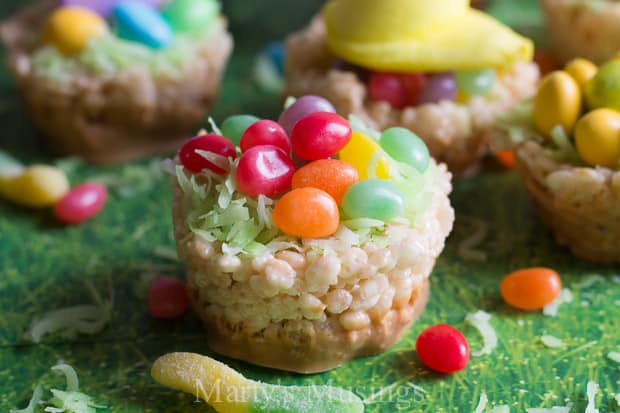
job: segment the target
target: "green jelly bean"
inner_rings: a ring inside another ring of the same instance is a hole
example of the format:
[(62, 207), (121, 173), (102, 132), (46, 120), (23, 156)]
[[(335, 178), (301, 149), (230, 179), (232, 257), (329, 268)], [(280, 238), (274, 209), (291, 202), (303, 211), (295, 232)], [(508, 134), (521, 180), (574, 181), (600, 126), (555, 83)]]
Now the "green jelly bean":
[(394, 159), (407, 164), (417, 169), (420, 173), (424, 173), (428, 168), (430, 157), (428, 149), (425, 143), (414, 133), (407, 129), (400, 127), (394, 127), (386, 130), (381, 134), (379, 143), (383, 150)]
[(189, 33), (202, 31), (208, 29), (218, 16), (220, 12), (220, 6), (218, 2), (214, 0), (175, 0), (168, 3), (168, 5), (162, 10), (162, 14), (176, 33)]
[(489, 92), (496, 82), (496, 72), (492, 69), (483, 69), (485, 70), (465, 71), (456, 72), (455, 78), (457, 83), (457, 87), (464, 92), (470, 95), (484, 95)]
[(351, 186), (347, 191), (344, 197), (342, 205), (343, 210), (347, 217), (352, 219), (361, 218), (370, 218), (387, 221), (395, 217), (402, 216), (404, 212), (404, 199), (402, 194), (398, 187), (390, 181), (379, 179), (368, 179), (357, 183)]
[(237, 146), (239, 146), (241, 137), (248, 127), (260, 119), (252, 115), (246, 115), (234, 115), (229, 117), (222, 123), (221, 128), (222, 133), (225, 137), (229, 139)]

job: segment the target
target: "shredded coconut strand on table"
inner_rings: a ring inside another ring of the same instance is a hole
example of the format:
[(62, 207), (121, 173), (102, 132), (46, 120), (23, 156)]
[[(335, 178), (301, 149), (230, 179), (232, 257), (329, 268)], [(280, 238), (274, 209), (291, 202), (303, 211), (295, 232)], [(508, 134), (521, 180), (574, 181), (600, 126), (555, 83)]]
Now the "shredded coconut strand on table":
[(476, 357), (490, 354), (497, 345), (498, 340), (496, 332), (490, 323), (491, 315), (481, 310), (474, 313), (470, 313), (465, 317), (465, 321), (477, 329), (481, 336), (482, 336), (483, 344), (482, 348), (478, 351), (472, 352), (471, 354)]
[(527, 408), (526, 411), (528, 413), (569, 413), (572, 406), (570, 405), (568, 406), (556, 406), (549, 408)]
[(564, 346), (563, 340), (559, 338), (550, 335), (544, 334), (540, 337), (541, 342), (547, 347), (552, 348), (560, 348)]
[(617, 363), (620, 363), (620, 352), (618, 352), (612, 351), (607, 354), (607, 358)]
[(599, 385), (593, 381), (589, 381), (587, 384), (587, 393), (588, 403), (585, 410), (585, 413), (600, 413), (600, 411), (595, 407), (595, 403), (596, 393), (598, 389)]
[(585, 289), (590, 287), (597, 283), (602, 283), (606, 281), (604, 277), (599, 274), (589, 274), (581, 279), (580, 281), (572, 285), (576, 288), (581, 289)]
[(562, 304), (569, 303), (573, 301), (573, 295), (570, 289), (565, 288), (561, 290), (561, 291), (557, 298), (552, 302), (544, 307), (543, 308), (543, 315), (554, 317), (558, 315), (559, 308)]

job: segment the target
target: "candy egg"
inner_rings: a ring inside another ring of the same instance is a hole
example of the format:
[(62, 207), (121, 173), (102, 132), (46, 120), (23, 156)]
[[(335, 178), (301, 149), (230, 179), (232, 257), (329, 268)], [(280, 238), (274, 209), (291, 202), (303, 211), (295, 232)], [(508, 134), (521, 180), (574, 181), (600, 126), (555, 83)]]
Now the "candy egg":
[(223, 159), (223, 163), (217, 165), (196, 151), (209, 152), (227, 158), (235, 159), (237, 155), (235, 146), (229, 140), (222, 136), (215, 134), (208, 134), (195, 137), (186, 142), (181, 148), (179, 152), (179, 158), (184, 167), (190, 171), (196, 173), (200, 172), (205, 169), (209, 169), (217, 174), (221, 175), (227, 172), (226, 165), (226, 159)]
[(58, 201), (54, 208), (55, 216), (61, 221), (68, 224), (75, 224), (83, 222), (97, 215), (104, 207), (107, 197), (107, 187), (98, 183), (86, 183), (73, 188)]
[[(364, 134), (358, 131), (353, 131), (349, 142), (338, 154), (339, 159), (351, 165), (356, 169), (361, 180), (369, 178), (368, 170), (371, 159), (377, 151), (382, 151), (381, 147), (376, 141)], [(375, 172), (376, 177), (383, 179), (389, 179), (389, 170), (387, 161), (383, 159), (378, 162)]]
[(428, 167), (430, 157), (428, 149), (425, 143), (414, 133), (402, 127), (394, 127), (386, 130), (382, 133), (379, 142), (381, 147), (393, 158), (416, 168), (420, 173), (424, 173)]
[(443, 373), (453, 373), (462, 370), (467, 366), (469, 359), (469, 346), (467, 340), (459, 330), (447, 324), (437, 324), (426, 329), (420, 334), (416, 340), (416, 353), (421, 361), (431, 369)]
[(325, 112), (335, 113), (336, 111), (332, 104), (327, 100), (319, 96), (307, 95), (299, 98), (289, 107), (283, 111), (278, 121), (289, 135), (291, 134), (293, 128), (298, 121), (304, 117), (312, 113)]
[(245, 114), (240, 115), (234, 115), (227, 118), (224, 121), (221, 125), (221, 129), (222, 133), (225, 137), (229, 139), (236, 145), (240, 145), (240, 140), (242, 136), (249, 126), (260, 120), (258, 117), (251, 115)]
[(101, 17), (85, 8), (77, 7), (63, 7), (54, 11), (49, 18), (43, 32), (43, 40), (52, 44), (62, 53), (66, 55), (73, 55), (81, 53), (86, 47), (89, 41), (94, 38), (102, 37), (109, 31), (106, 22)]
[(501, 295), (508, 304), (516, 308), (523, 310), (535, 310), (540, 309), (549, 304), (559, 295), (561, 288), (561, 281), (559, 275), (554, 271), (547, 268), (537, 267), (519, 270), (508, 274), (502, 281), (500, 287)]
[(240, 157), (236, 173), (236, 180), (237, 188), (243, 193), (252, 197), (256, 197), (261, 194), (269, 197), (277, 195), (290, 188), (292, 177), (295, 171), (294, 164), (287, 154), (279, 148), (271, 145), (258, 145), (250, 148)]
[(368, 179), (357, 183), (349, 187), (344, 197), (342, 205), (343, 210), (347, 217), (354, 219), (357, 218), (371, 218), (384, 221), (403, 215), (404, 211), (404, 200), (399, 188), (390, 181), (377, 179)]
[(492, 88), (496, 81), (496, 75), (494, 69), (483, 69), (485, 70), (460, 71), (455, 74), (456, 83), (459, 89), (469, 95), (486, 95)]
[(0, 175), (0, 195), (11, 201), (24, 206), (35, 208), (43, 208), (52, 206), (68, 192), (69, 188), (69, 182), (64, 172), (54, 167), (39, 165), (35, 165), (15, 175), (7, 176)]
[(277, 123), (273, 121), (264, 119), (251, 124), (244, 132), (240, 140), (240, 147), (243, 153), (244, 152), (251, 147), (259, 145), (271, 145), (279, 147), (288, 154), (291, 152), (291, 143), (284, 129)]
[(577, 122), (574, 133), (576, 146), (578, 152), (583, 161), (592, 166), (600, 166), (612, 168), (617, 168), (620, 164), (620, 112), (611, 109), (601, 108), (588, 113)]
[(298, 157), (305, 160), (315, 160), (327, 158), (335, 154), (343, 148), (350, 140), (352, 131), (347, 120), (334, 113), (324, 112), (316, 112), (308, 115), (299, 120), (295, 125), (291, 133), (291, 139), (293, 150)]
[(326, 237), (336, 232), (339, 224), (339, 214), (338, 207), (334, 199), (326, 192), (316, 188), (307, 187), (294, 189), (283, 196), (276, 204), (273, 213), (273, 218), (276, 226), (283, 232), (289, 235), (305, 238), (317, 238)]
[(207, 29), (219, 15), (220, 10), (220, 6), (218, 2), (214, 0), (175, 0), (168, 3), (168, 5), (163, 9), (162, 13), (164, 17), (175, 31), (181, 33), (194, 32)]
[(580, 115), (582, 104), (582, 95), (578, 84), (568, 73), (561, 71), (554, 71), (549, 74), (542, 80), (537, 94), (534, 100), (533, 117), (534, 123), (538, 131), (544, 135), (549, 136), (553, 128), (560, 125), (568, 135), (571, 133), (575, 123)]
[(358, 174), (356, 169), (347, 163), (340, 160), (328, 159), (314, 161), (297, 170), (293, 176), (292, 181), (292, 188), (312, 187), (320, 189), (326, 192), (334, 198), (338, 204), (341, 204), (344, 196), (349, 187), (358, 181)]
[(586, 100), (587, 104), (590, 109), (605, 107), (620, 111), (620, 60), (612, 60), (601, 66), (594, 77), (586, 83)]
[(129, 41), (140, 43), (156, 49), (167, 47), (173, 41), (173, 32), (169, 25), (159, 13), (153, 7), (141, 2), (135, 1), (124, 1), (117, 3), (113, 11), (113, 15), (119, 37)]
[(564, 69), (578, 84), (583, 90), (586, 83), (596, 75), (598, 69), (596, 65), (590, 61), (582, 58), (576, 58), (567, 63)]

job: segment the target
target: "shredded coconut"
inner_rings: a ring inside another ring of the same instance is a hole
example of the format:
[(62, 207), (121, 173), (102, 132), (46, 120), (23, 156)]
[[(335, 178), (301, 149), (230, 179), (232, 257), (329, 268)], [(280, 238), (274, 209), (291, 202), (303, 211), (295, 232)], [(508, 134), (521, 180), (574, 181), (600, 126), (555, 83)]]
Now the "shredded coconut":
[(497, 345), (498, 340), (497, 335), (490, 323), (491, 315), (483, 311), (480, 310), (475, 313), (467, 314), (465, 321), (472, 325), (472, 326), (478, 330), (483, 340), (483, 347), (478, 351), (472, 352), (472, 355), (476, 357), (490, 354)]
[(595, 406), (595, 401), (596, 395), (599, 385), (592, 381), (587, 382), (587, 393), (588, 403), (585, 410), (585, 413), (601, 413)]
[(552, 302), (543, 308), (543, 313), (544, 315), (553, 317), (557, 316), (559, 309), (562, 304), (569, 303), (573, 301), (573, 294), (569, 289), (563, 288), (557, 298)]
[(541, 342), (547, 347), (552, 348), (560, 348), (564, 346), (564, 343), (562, 339), (549, 335), (545, 334), (540, 337)]

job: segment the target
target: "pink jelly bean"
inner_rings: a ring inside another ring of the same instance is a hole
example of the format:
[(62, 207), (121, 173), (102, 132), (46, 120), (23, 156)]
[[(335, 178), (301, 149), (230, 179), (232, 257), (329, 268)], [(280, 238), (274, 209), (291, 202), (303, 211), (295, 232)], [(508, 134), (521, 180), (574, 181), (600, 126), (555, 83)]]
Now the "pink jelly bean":
[(82, 184), (73, 188), (62, 198), (55, 204), (54, 213), (58, 220), (68, 224), (75, 224), (83, 222), (97, 215), (104, 207), (107, 197), (107, 187), (101, 184), (92, 182)]
[(288, 155), (281, 148), (271, 145), (259, 145), (250, 148), (240, 157), (236, 173), (236, 182), (238, 190), (248, 196), (255, 197), (261, 194), (270, 197), (278, 195), (290, 188), (292, 179), (295, 169), (293, 162)]
[(148, 293), (148, 307), (149, 313), (153, 318), (165, 319), (169, 320), (178, 318), (186, 312), (189, 306), (189, 301), (187, 295), (185, 284), (176, 278), (168, 276), (161, 276), (151, 283)]

